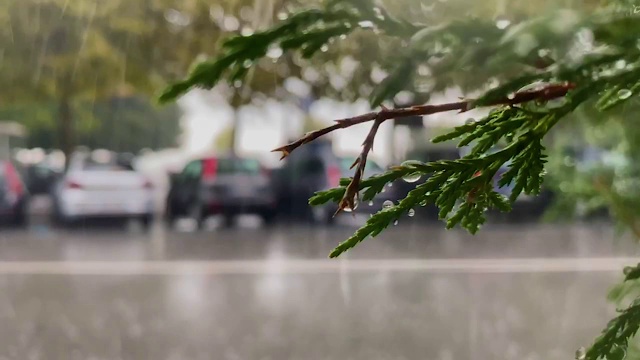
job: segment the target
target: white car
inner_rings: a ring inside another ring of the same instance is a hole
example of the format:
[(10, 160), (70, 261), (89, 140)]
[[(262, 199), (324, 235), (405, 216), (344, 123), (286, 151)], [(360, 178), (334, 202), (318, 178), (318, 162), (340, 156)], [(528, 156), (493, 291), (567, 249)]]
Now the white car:
[(124, 161), (112, 152), (102, 150), (91, 153), (74, 154), (71, 158), (69, 167), (63, 177), (54, 187), (52, 191), (54, 221), (63, 224), (73, 222), (80, 219), (95, 218), (128, 218), (139, 219), (145, 227), (149, 226), (153, 219), (154, 209), (154, 197), (153, 184), (143, 175), (135, 171), (129, 161)]

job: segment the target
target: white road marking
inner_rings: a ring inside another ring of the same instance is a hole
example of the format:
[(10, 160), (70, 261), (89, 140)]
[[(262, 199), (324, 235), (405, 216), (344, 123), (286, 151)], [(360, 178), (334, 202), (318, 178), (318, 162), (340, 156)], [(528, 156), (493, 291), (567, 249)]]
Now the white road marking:
[(180, 275), (269, 274), (305, 274), (334, 273), (347, 271), (358, 272), (402, 271), (433, 273), (547, 273), (570, 272), (621, 272), (624, 266), (632, 266), (640, 262), (640, 258), (535, 258), (483, 259), (363, 259), (279, 260), (215, 261), (64, 261), (4, 261), (0, 262), (0, 275)]

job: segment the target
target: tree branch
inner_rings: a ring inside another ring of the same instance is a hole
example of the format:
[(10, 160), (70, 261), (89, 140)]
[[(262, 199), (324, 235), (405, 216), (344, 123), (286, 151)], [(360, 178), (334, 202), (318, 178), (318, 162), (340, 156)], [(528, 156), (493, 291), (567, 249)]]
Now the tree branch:
[[(363, 143), (363, 148), (359, 156), (351, 167), (357, 166), (354, 176), (346, 189), (345, 194), (339, 204), (337, 213), (346, 208), (354, 209), (368, 154), (372, 148), (376, 133), (380, 125), (386, 120), (412, 116), (423, 116), (443, 112), (457, 110), (461, 113), (473, 109), (476, 100), (469, 99), (456, 102), (437, 105), (426, 105), (392, 109), (384, 107), (379, 112), (372, 112), (354, 117), (336, 120), (336, 124), (316, 131), (310, 132), (298, 140), (273, 150), (271, 152), (282, 152), (281, 161), (297, 148), (335, 130), (371, 121), (375, 121), (367, 137)], [(569, 83), (550, 84), (538, 90), (524, 91), (515, 93), (511, 96), (501, 98), (488, 102), (485, 106), (507, 105), (511, 106), (535, 100), (546, 101), (565, 96), (571, 89), (575, 88), (575, 84)]]

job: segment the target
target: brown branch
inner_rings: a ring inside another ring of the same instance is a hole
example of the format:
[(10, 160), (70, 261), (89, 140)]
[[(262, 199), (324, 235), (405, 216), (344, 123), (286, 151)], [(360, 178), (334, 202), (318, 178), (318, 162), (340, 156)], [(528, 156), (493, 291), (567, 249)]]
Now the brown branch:
[[(300, 139), (291, 143), (275, 149), (271, 152), (282, 152), (281, 160), (285, 158), (293, 151), (302, 145), (310, 142), (335, 130), (371, 121), (375, 121), (367, 137), (363, 143), (363, 149), (351, 168), (357, 166), (355, 174), (345, 191), (345, 195), (340, 202), (336, 214), (347, 207), (354, 209), (368, 154), (372, 148), (376, 133), (380, 125), (386, 120), (405, 117), (429, 115), (442, 112), (457, 110), (461, 113), (472, 109), (476, 100), (468, 99), (457, 102), (435, 105), (426, 105), (392, 109), (383, 108), (378, 112), (372, 112), (354, 117), (336, 120), (336, 124), (323, 129), (308, 133)], [(514, 105), (535, 100), (547, 101), (565, 96), (571, 89), (575, 88), (575, 84), (569, 83), (562, 84), (550, 84), (539, 90), (518, 92), (510, 96), (490, 102), (485, 106), (506, 105)]]
[(379, 113), (362, 145), (363, 148), (358, 158), (356, 159), (351, 167), (357, 166), (355, 172), (354, 176), (348, 186), (346, 187), (345, 194), (339, 203), (338, 208), (334, 215), (334, 218), (342, 209), (349, 208), (355, 211), (356, 203), (359, 199), (358, 198), (359, 184), (363, 177), (368, 155), (372, 148), (373, 148), (375, 137), (381, 123), (385, 120), (382, 114), (391, 111), (384, 106)]
[[(331, 132), (335, 130), (375, 120), (380, 117), (382, 122), (391, 119), (414, 116), (423, 116), (443, 112), (457, 110), (463, 112), (471, 110), (474, 100), (470, 99), (457, 102), (434, 105), (425, 105), (394, 109), (388, 109), (377, 112), (372, 112), (354, 117), (336, 120), (334, 125), (308, 133), (298, 140), (273, 150), (271, 152), (282, 152), (281, 160), (285, 158), (293, 151), (299, 147)], [(575, 87), (573, 84), (551, 84), (542, 89), (533, 91), (526, 91), (515, 93), (512, 98), (502, 98), (488, 104), (486, 106), (505, 105), (513, 105), (536, 100), (548, 101), (566, 95), (567, 92)]]

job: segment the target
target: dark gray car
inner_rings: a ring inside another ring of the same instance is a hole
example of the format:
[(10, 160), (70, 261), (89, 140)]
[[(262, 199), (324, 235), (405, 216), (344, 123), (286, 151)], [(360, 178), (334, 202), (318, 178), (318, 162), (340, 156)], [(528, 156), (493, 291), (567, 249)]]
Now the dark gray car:
[(275, 218), (275, 197), (270, 182), (268, 173), (263, 169), (257, 160), (237, 157), (212, 157), (190, 161), (180, 173), (172, 176), (167, 202), (166, 214), (168, 221), (173, 222), (177, 217), (188, 216), (196, 220), (199, 228), (208, 216), (215, 215), (222, 215), (227, 225), (231, 224), (234, 217), (239, 214), (254, 213), (262, 217), (266, 224), (270, 224)]

